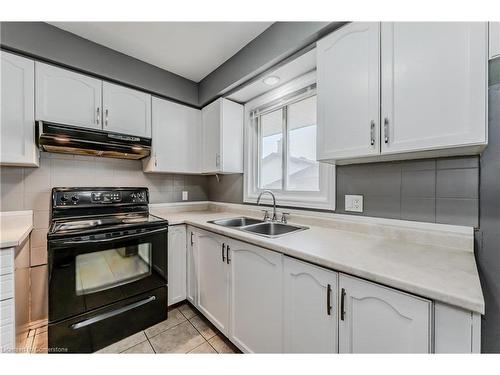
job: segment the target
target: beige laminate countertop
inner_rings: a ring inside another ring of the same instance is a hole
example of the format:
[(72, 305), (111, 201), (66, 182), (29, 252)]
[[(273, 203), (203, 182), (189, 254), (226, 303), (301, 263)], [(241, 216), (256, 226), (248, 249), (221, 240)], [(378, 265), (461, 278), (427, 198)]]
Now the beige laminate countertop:
[(33, 212), (29, 210), (27, 211), (0, 212), (0, 248), (17, 247), (29, 236), (33, 228)]
[[(197, 211), (175, 212), (160, 208), (152, 208), (151, 213), (168, 220), (170, 225), (186, 224), (253, 244), (331, 269), (356, 276), (427, 298), (484, 314), (484, 301), (473, 251), (468, 251), (451, 246), (446, 241), (433, 244), (416, 243), (369, 233), (341, 230), (322, 225), (307, 225), (310, 229), (272, 239), (209, 223), (210, 220), (242, 216), (234, 212)], [(299, 221), (300, 226), (305, 223)]]

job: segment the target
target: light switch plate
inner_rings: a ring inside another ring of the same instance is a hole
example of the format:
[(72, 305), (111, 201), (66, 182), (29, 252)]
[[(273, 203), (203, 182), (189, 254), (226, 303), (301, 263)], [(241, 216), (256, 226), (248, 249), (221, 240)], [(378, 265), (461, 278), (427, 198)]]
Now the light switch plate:
[(188, 199), (188, 191), (182, 191), (182, 199), (183, 201), (187, 201)]
[(363, 196), (361, 195), (345, 195), (345, 211), (356, 212), (363, 212)]

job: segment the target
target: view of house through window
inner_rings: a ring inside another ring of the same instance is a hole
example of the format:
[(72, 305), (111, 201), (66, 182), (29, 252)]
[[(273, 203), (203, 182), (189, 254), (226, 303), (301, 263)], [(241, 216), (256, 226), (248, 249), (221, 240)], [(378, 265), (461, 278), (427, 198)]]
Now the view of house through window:
[(275, 110), (262, 114), (259, 120), (259, 140), (260, 144), (259, 163), (259, 188), (266, 189), (292, 191), (320, 191), (320, 181), (319, 164), (316, 160), (316, 96), (314, 95)]

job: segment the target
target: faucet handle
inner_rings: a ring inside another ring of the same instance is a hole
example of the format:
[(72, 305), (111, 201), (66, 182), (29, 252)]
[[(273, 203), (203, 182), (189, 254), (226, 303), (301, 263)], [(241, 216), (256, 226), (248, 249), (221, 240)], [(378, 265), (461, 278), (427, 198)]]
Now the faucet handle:
[(264, 212), (264, 216), (263, 220), (266, 221), (270, 220), (269, 211), (267, 210), (262, 210), (260, 211)]
[(288, 212), (282, 212), (281, 221), (282, 223), (287, 224), (287, 216), (290, 216), (290, 213)]

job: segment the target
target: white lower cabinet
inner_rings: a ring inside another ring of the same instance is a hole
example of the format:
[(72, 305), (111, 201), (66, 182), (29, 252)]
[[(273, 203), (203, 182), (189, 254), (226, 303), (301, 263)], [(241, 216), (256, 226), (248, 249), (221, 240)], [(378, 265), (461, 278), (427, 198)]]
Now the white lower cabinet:
[(283, 287), (284, 291), (284, 353), (338, 353), (338, 331), (337, 327), (338, 313), (337, 299), (338, 281), (338, 273), (287, 257), (284, 257)]
[(229, 293), (228, 268), (226, 263), (225, 252), (224, 237), (205, 231), (197, 231), (195, 240), (198, 262), (198, 309), (222, 332), (228, 335), (229, 301)]
[(480, 351), (480, 314), (445, 305), (358, 278), (342, 274), (259, 247), (194, 227), (187, 226), (187, 299), (234, 344), (244, 353), (446, 353), (476, 353)]
[(168, 304), (169, 306), (182, 301), (186, 299), (186, 275), (187, 257), (186, 234), (186, 227), (183, 225), (178, 225), (174, 226), (170, 226), (168, 236)]
[(427, 300), (352, 277), (341, 274), (339, 278), (339, 353), (431, 353), (431, 301)]
[(279, 353), (283, 352), (282, 343), (282, 283), (283, 255), (278, 253), (235, 240), (225, 241), (228, 262), (230, 271), (230, 308), (231, 314), (229, 339), (244, 352), (255, 353)]
[(187, 249), (187, 265), (186, 269), (187, 273), (187, 282), (186, 299), (192, 304), (198, 308), (198, 268), (197, 253), (195, 243), (195, 228), (188, 226), (186, 235)]

